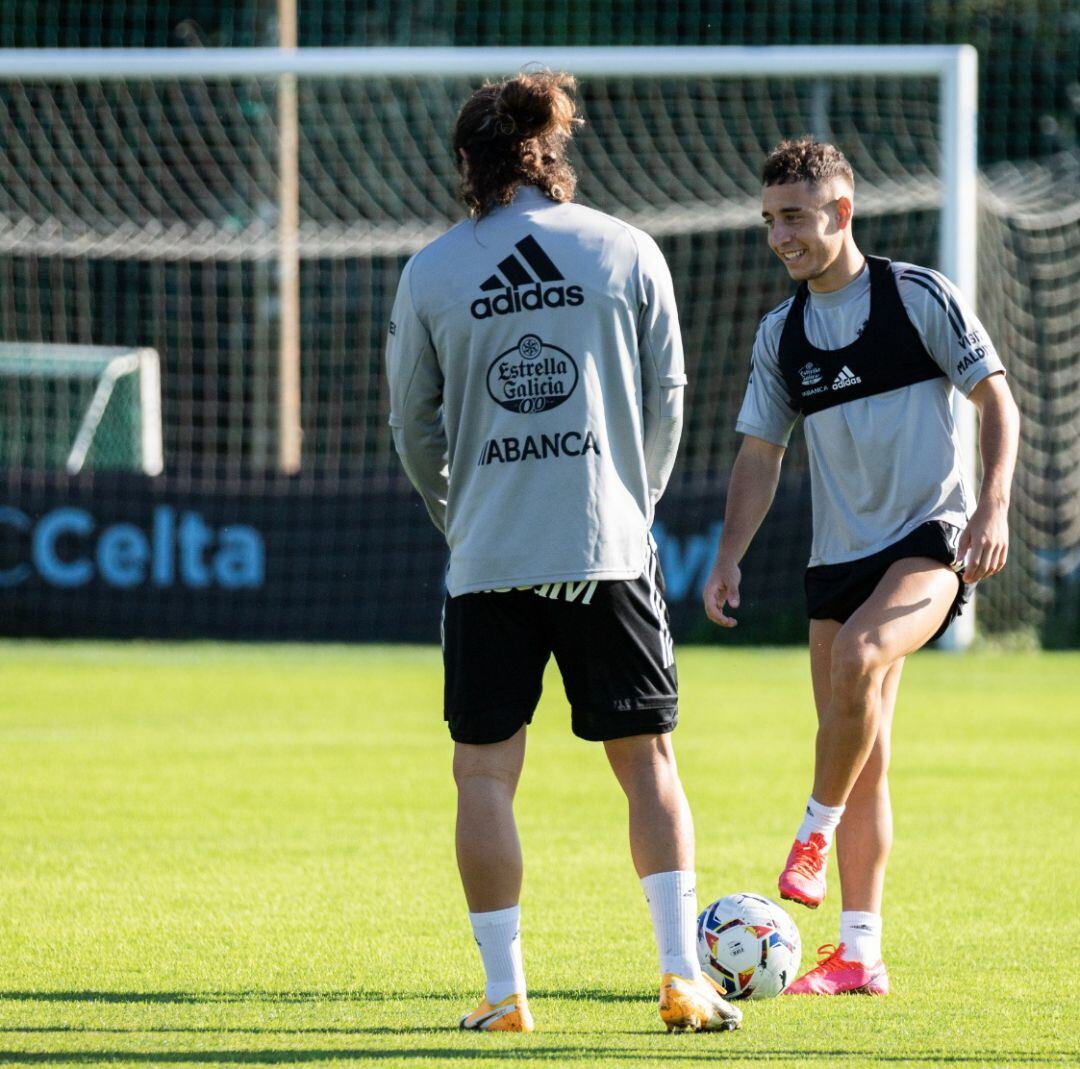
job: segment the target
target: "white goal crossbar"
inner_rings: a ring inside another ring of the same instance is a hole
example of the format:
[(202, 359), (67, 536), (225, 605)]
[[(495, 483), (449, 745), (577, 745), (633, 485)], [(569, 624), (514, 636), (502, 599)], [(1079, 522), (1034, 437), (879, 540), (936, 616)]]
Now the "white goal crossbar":
[[(69, 80), (80, 81), (257, 78), (282, 79), (305, 78), (470, 77), (503, 76), (530, 66), (566, 70), (580, 77), (679, 77), (743, 78), (902, 77), (933, 78), (938, 81), (941, 142), (941, 224), (939, 265), (974, 307), (976, 284), (977, 163), (976, 146), (978, 52), (971, 46), (821, 46), (776, 46), (464, 48), (458, 47), (129, 49), (0, 49), (0, 80)], [(976, 429), (973, 408), (957, 398), (956, 410), (968, 479), (974, 486)], [(971, 610), (956, 622), (942, 642), (952, 648), (966, 648), (975, 636)], [(295, 269), (295, 235), (283, 235), (281, 272), (284, 279)], [(283, 205), (282, 218), (295, 216), (295, 205)], [(298, 427), (298, 397), (290, 420)]]

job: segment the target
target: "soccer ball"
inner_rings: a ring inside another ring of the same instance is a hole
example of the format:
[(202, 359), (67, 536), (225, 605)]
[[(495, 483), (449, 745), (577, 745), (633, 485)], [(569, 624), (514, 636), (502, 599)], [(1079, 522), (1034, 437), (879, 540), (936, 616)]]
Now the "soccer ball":
[(801, 940), (797, 927), (784, 909), (769, 899), (753, 893), (737, 893), (713, 902), (699, 915), (697, 930), (697, 947), (702, 970), (719, 985), (728, 998), (766, 998), (778, 995), (795, 979), (801, 959)]

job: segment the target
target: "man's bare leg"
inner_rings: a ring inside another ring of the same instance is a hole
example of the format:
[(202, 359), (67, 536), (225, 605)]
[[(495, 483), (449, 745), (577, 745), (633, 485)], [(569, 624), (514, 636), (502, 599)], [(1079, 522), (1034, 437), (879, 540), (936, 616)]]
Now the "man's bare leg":
[(694, 833), (692, 817), (678, 774), (670, 734), (646, 734), (611, 740), (604, 743), (609, 762), (626, 795), (629, 806), (629, 832), (632, 858), (648, 903), (657, 944), (661, 977), (660, 1016), (670, 1030), (724, 1030), (740, 1026), (741, 1012), (721, 998), (701, 974), (696, 947), (697, 900), (694, 867)]
[[(847, 799), (844, 816), (836, 832), (843, 909), (880, 913), (885, 869), (892, 842), (892, 815), (887, 776), (891, 747), (891, 732), (897, 695), (904, 662), (902, 658), (890, 667), (883, 681), (880, 698), (880, 720), (877, 735), (869, 756)], [(831, 698), (831, 664), (832, 642), (841, 626), (837, 621), (811, 621), (811, 669), (815, 703), (819, 718), (827, 711)]]
[(879, 728), (872, 750), (848, 797), (844, 817), (836, 833), (837, 857), (842, 897), (842, 910), (881, 914), (886, 865), (893, 841), (893, 822), (888, 780), (888, 771), (891, 749), (891, 733), (897, 695), (904, 663), (902, 659), (893, 664), (886, 675), (881, 691)]
[[(818, 713), (814, 783), (807, 810), (779, 881), (781, 896), (814, 909), (824, 899), (827, 856), (835, 830), (854, 785), (874, 750), (884, 719), (884, 699), (890, 695), (895, 702), (895, 686), (885, 684), (890, 673), (907, 654), (925, 644), (941, 624), (957, 592), (957, 576), (943, 564), (924, 558), (909, 558), (892, 564), (873, 593), (843, 625), (830, 620), (812, 620), (810, 630), (811, 667)], [(883, 785), (884, 796), (875, 803), (887, 807), (887, 785)]]
[(518, 904), (522, 880), (522, 857), (513, 811), (513, 801), (524, 760), (526, 731), (524, 726), (510, 738), (498, 743), (479, 745), (456, 743), (453, 768), (458, 794), (456, 845), (458, 865), (469, 910), (475, 913), (505, 909)]
[[(836, 951), (789, 987), (791, 994), (889, 993), (889, 980), (881, 958), (881, 909), (885, 869), (892, 842), (892, 816), (887, 777), (895, 703), (906, 654), (926, 643), (940, 625), (956, 593), (956, 577), (946, 568), (919, 557), (894, 563), (873, 594), (843, 626), (835, 621), (812, 621), (810, 635), (812, 680), (819, 720), (814, 790), (808, 810), (820, 801), (821, 782), (837, 784), (849, 777), (843, 794), (824, 804), (843, 808), (837, 835), (843, 905)], [(781, 893), (813, 906), (823, 899), (829, 835), (812, 833), (805, 847), (797, 840), (781, 880)], [(841, 754), (854, 752), (853, 737), (861, 738), (850, 768), (829, 767)], [(870, 734), (868, 747), (861, 739)]]
[(883, 687), (886, 675), (894, 664), (927, 643), (939, 627), (956, 595), (958, 579), (949, 567), (926, 558), (907, 558), (892, 564), (871, 596), (837, 632), (832, 642), (830, 676), (831, 698), (819, 723), (813, 797), (824, 806), (843, 806), (876, 741), (881, 720)]
[(519, 900), (522, 880), (522, 858), (513, 811), (513, 800), (524, 759), (526, 730), (524, 726), (507, 741), (482, 745), (456, 743), (453, 767), (458, 793), (456, 840), (457, 859), (472, 925), (485, 970), (485, 999), (476, 1010), (462, 1018), (462, 1028), (532, 1031), (533, 1022), (525, 1000), (526, 988), (520, 934)]
[(628, 800), (631, 856), (640, 879), (654, 873), (694, 869), (694, 833), (692, 817), (678, 774), (670, 734), (651, 734), (611, 740), (604, 743), (609, 762)]

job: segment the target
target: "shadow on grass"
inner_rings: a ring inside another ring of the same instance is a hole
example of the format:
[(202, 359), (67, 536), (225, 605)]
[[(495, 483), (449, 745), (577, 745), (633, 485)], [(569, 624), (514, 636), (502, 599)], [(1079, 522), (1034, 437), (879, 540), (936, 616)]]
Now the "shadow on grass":
[[(182, 1004), (263, 1002), (276, 1003), (383, 1001), (390, 995), (345, 991), (122, 991), (90, 990), (62, 991), (0, 990), (0, 1002), (13, 1001), (70, 1003), (94, 1002), (115, 1003)], [(439, 993), (411, 996), (426, 999), (450, 999), (450, 995)]]
[(118, 1035), (164, 1035), (181, 1034), (204, 1035), (328, 1035), (362, 1036), (367, 1035), (396, 1035), (400, 1036), (439, 1033), (459, 1034), (461, 1030), (458, 1026), (394, 1027), (390, 1026), (354, 1027), (331, 1026), (323, 1027), (258, 1027), (196, 1026), (100, 1027), (92, 1025), (59, 1025), (55, 1026), (0, 1026), (0, 1035), (79, 1034)]
[[(444, 1001), (458, 1003), (468, 1003), (471, 997), (443, 991), (404, 993), (400, 992), (360, 990), (352, 991), (152, 991), (134, 992), (94, 990), (58, 991), (0, 990), (0, 1001), (28, 1001), (70, 1003), (91, 1002), (169, 1004), (228, 1003), (283, 1003), (342, 1002), (365, 1003), (415, 1001)], [(586, 999), (592, 1002), (611, 1003), (651, 1002), (656, 998), (653, 992), (643, 990), (641, 994), (630, 994), (605, 990), (582, 989), (568, 990), (530, 989), (530, 999)]]
[[(657, 1051), (641, 1052), (595, 1047), (580, 1050), (535, 1046), (527, 1042), (511, 1053), (505, 1046), (471, 1050), (446, 1047), (428, 1047), (394, 1051), (379, 1048), (269, 1049), (238, 1051), (145, 1051), (99, 1050), (80, 1052), (28, 1052), (0, 1050), (0, 1064), (82, 1064), (103, 1062), (141, 1064), (205, 1063), (210, 1064), (292, 1064), (332, 1060), (377, 1060), (438, 1059), (440, 1065), (471, 1061), (501, 1062), (519, 1060), (545, 1060), (563, 1064), (578, 1061), (594, 1062), (610, 1057), (614, 1065), (657, 1059)], [(866, 1052), (783, 1050), (733, 1052), (726, 1044), (708, 1049), (709, 1038), (693, 1041), (696, 1051), (669, 1051), (662, 1056), (668, 1064), (739, 1060), (769, 1062), (783, 1057), (807, 1063), (858, 1064), (901, 1062), (931, 1065), (959, 1065), (970, 1063), (1025, 1065), (1059, 1064), (1066, 1052), (1033, 1053), (1000, 1050), (949, 1055), (920, 1056), (916, 1054), (874, 1055)]]

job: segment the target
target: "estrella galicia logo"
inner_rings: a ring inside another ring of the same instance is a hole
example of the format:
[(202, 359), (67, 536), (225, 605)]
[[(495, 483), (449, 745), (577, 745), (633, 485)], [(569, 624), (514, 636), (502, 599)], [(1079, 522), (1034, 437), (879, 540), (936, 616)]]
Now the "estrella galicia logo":
[(811, 386), (820, 382), (822, 378), (822, 372), (820, 368), (811, 362), (809, 362), (799, 369), (799, 373), (803, 387)]
[(579, 380), (578, 368), (573, 358), (562, 348), (543, 342), (536, 334), (525, 334), (516, 346), (500, 354), (491, 364), (487, 376), (487, 388), (492, 399), (503, 408), (515, 413), (528, 414), (546, 411), (559, 406), (571, 396)]
[(528, 235), (514, 245), (521, 258), (512, 253), (497, 265), (498, 270), (479, 285), (484, 293), (494, 295), (477, 298), (470, 306), (471, 315), (478, 320), (504, 315), (547, 308), (575, 307), (584, 303), (584, 292), (580, 285), (561, 286), (565, 279), (562, 273), (533, 236)]

